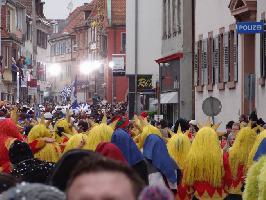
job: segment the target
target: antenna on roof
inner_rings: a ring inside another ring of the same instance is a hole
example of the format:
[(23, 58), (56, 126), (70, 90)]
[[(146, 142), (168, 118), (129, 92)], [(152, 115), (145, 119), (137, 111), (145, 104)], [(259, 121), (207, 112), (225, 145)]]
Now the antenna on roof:
[(68, 5), (67, 7), (69, 14), (72, 12), (74, 5), (73, 4), (73, 0), (71, 0)]

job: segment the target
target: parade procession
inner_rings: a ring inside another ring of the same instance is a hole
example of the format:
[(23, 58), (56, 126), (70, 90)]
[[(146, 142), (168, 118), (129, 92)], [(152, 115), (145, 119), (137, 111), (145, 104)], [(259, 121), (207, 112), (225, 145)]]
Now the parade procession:
[(213, 124), (209, 117), (206, 122), (195, 123), (195, 120), (188, 121), (184, 119), (178, 120), (173, 127), (165, 126), (166, 120), (155, 122), (145, 111), (131, 120), (127, 117), (126, 104), (109, 105), (104, 102), (82, 105), (74, 109), (70, 106), (56, 106), (48, 105), (42, 108), (38, 118), (35, 110), (26, 105), (14, 106), (2, 101), (0, 107), (1, 120), (0, 125), (0, 167), (1, 171), (0, 180), (0, 198), (4, 200), (19, 199), (119, 199), (178, 199), (182, 200), (195, 199), (207, 200), (212, 199), (265, 199), (266, 147), (266, 133), (264, 124), (254, 111), (246, 120), (244, 116), (237, 122), (230, 121), (227, 125), (227, 132), (217, 131), (220, 124)]
[(266, 0), (0, 0), (0, 200), (266, 200), (266, 17)]

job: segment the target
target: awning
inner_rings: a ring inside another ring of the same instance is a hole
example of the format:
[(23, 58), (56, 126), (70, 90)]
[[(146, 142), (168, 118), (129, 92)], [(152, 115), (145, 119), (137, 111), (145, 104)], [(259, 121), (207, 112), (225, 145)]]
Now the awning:
[(160, 64), (161, 63), (166, 63), (173, 60), (178, 60), (182, 58), (183, 58), (183, 53), (177, 53), (170, 55), (156, 60), (155, 59), (156, 63)]
[(174, 104), (178, 103), (178, 92), (171, 92), (167, 93), (164, 93), (160, 95), (160, 99), (161, 97), (160, 102), (162, 104)]

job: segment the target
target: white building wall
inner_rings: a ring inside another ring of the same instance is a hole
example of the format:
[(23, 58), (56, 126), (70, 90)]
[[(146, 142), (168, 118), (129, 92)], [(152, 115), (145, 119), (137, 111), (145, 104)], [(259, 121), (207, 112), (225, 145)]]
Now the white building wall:
[[(218, 90), (216, 83), (213, 87), (213, 92), (208, 92), (205, 85), (203, 92), (195, 92), (195, 116), (196, 120), (201, 121), (205, 121), (207, 117), (202, 111), (202, 107), (203, 101), (207, 98), (211, 96), (218, 98), (222, 104), (222, 110), (220, 114), (215, 118), (215, 122), (222, 122), (221, 129), (225, 129), (227, 122), (231, 120), (238, 120), (241, 112), (241, 82), (242, 76), (240, 51), (241, 41), (239, 37), (238, 52), (238, 81), (235, 89), (229, 90), (225, 83), (225, 90)], [(213, 31), (213, 35), (214, 37), (219, 34), (219, 29), (225, 26), (225, 32), (229, 32), (229, 25), (235, 23), (235, 20), (231, 14), (228, 6), (231, 0), (196, 0), (195, 23), (195, 40), (198, 41), (198, 36), (203, 33), (203, 39), (208, 38), (208, 32)]]
[[(266, 89), (265, 85), (263, 88), (259, 83), (260, 75), (260, 68), (261, 64), (260, 55), (260, 47), (261, 49), (260, 42), (260, 36), (258, 33), (256, 36), (256, 106), (258, 114), (258, 117), (261, 117), (265, 119), (266, 115)], [(266, 14), (266, 4), (265, 0), (257, 0), (257, 21), (260, 21), (261, 19), (261, 15), (264, 11)]]
[[(162, 17), (162, 1), (158, 0), (148, 1), (138, 0), (138, 38), (137, 42), (138, 46), (137, 53), (138, 59), (137, 64), (138, 70), (137, 68), (138, 74), (153, 74), (153, 85), (155, 88), (155, 83), (159, 78), (159, 68), (155, 61), (157, 59), (161, 57), (161, 41), (162, 35), (161, 31)], [(126, 64), (126, 74), (129, 75), (135, 74), (135, 29), (136, 31), (135, 22), (135, 10), (136, 1), (127, 0), (127, 15), (126, 19), (127, 27), (127, 50), (126, 55), (127, 59)]]

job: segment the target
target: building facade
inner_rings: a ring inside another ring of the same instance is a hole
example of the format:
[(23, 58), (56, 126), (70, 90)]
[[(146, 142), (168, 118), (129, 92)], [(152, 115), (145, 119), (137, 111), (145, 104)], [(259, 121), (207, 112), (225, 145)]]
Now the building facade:
[(21, 55), (22, 50), (24, 41), (23, 35), (25, 34), (26, 30), (25, 28), (26, 16), (25, 6), (18, 1), (8, 0), (2, 5), (1, 10), (1, 25), (2, 29), (1, 34), (1, 54), (3, 58), (2, 61), (2, 65), (0, 85), (1, 96), (1, 100), (6, 100), (14, 103), (17, 99), (17, 74), (16, 69), (12, 68), (12, 64), (16, 64), (16, 62)]
[[(209, 97), (215, 97), (221, 101), (222, 108), (220, 113), (215, 117), (215, 121), (223, 121), (223, 129), (226, 123), (231, 120), (237, 121), (241, 114), (249, 115), (255, 109), (257, 109), (259, 116), (263, 117), (265, 109), (263, 98), (264, 96), (264, 71), (265, 67), (264, 60), (264, 46), (263, 44), (264, 34), (237, 34), (236, 27), (236, 22), (252, 22), (259, 21), (264, 19), (265, 6), (265, 2), (261, 1), (241, 0), (221, 1), (206, 0), (202, 1), (196, 1), (196, 24), (194, 62), (194, 75), (196, 118), (202, 121), (205, 115), (202, 110), (202, 105), (204, 100)], [(208, 13), (202, 12), (206, 8), (206, 4), (210, 8)]]
[[(265, 118), (263, 117), (266, 116), (266, 105), (265, 101), (266, 95), (265, 81), (266, 75), (266, 34), (265, 32), (262, 34), (257, 34), (256, 37), (256, 58), (255, 56), (256, 62), (256, 106), (259, 117)], [(262, 21), (266, 22), (266, 6), (265, 1), (261, 0), (257, 0), (257, 21)]]
[[(107, 8), (107, 24), (106, 28), (107, 38), (107, 45), (108, 49), (107, 56), (107, 64), (105, 68), (106, 97), (108, 102), (116, 102), (127, 101), (128, 87), (129, 82), (127, 76), (125, 76), (126, 64), (126, 0), (114, 0), (108, 1)], [(122, 68), (118, 71), (115, 69), (110, 68), (109, 64), (111, 61), (115, 67), (121, 64)], [(118, 63), (117, 61), (122, 61)]]
[[(161, 57), (162, 39), (162, 30), (157, 27), (162, 27), (162, 11), (161, 13), (162, 4), (162, 0), (153, 0), (153, 2), (137, 0), (136, 1), (128, 0), (126, 2), (126, 40), (127, 47), (126, 52), (126, 73), (129, 78), (129, 93), (128, 97), (129, 105), (129, 113), (130, 117), (133, 117), (133, 113), (139, 113), (145, 110), (149, 110), (149, 106), (150, 98), (155, 98), (155, 92), (156, 84), (159, 80), (159, 70), (158, 65), (154, 61)], [(145, 85), (148, 87), (141, 87)]]
[(155, 61), (159, 64), (160, 72), (160, 92), (159, 103), (161, 106), (160, 113), (170, 122), (174, 122), (179, 118), (191, 119), (193, 107), (192, 106), (192, 56), (193, 26), (192, 22), (193, 16), (193, 7), (192, 0), (188, 0), (184, 1), (180, 0), (164, 0), (161, 9), (163, 14), (162, 19), (163, 23), (162, 24), (162, 53), (161, 57)]

